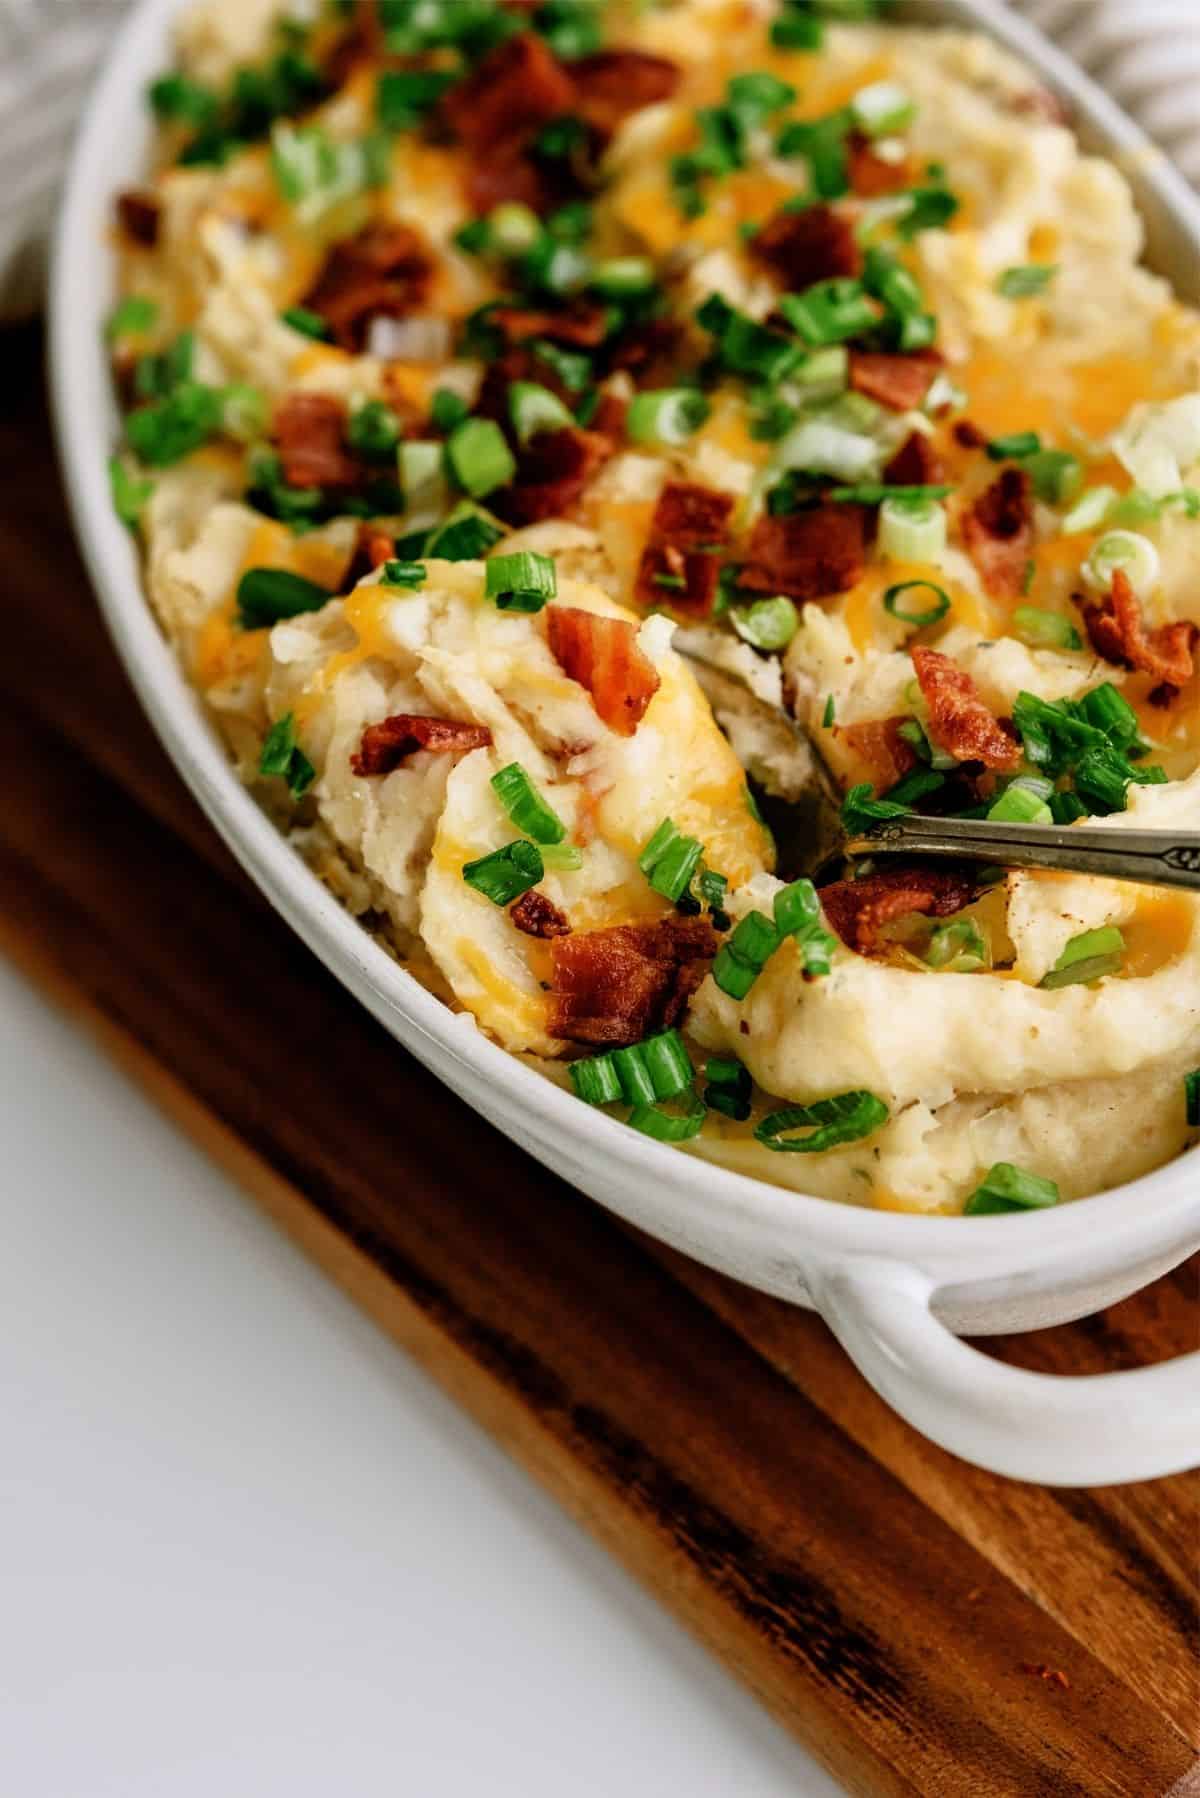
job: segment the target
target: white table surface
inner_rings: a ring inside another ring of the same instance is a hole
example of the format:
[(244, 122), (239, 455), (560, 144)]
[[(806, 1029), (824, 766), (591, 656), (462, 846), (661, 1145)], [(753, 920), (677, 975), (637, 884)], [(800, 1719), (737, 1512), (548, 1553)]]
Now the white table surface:
[(535, 1797), (830, 1798), (838, 1789), (701, 1649), (285, 1241), (81, 1036), (0, 963), (0, 1791), (18, 1798), (434, 1798), (480, 1793)]

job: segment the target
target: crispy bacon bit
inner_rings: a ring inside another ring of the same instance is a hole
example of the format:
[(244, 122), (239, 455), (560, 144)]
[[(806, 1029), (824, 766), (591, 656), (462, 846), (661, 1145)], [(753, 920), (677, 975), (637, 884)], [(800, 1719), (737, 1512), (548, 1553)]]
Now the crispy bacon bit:
[(492, 733), (487, 727), (458, 721), (406, 714), (397, 714), (365, 729), (359, 748), (351, 757), (351, 766), (355, 775), (362, 777), (388, 774), (398, 767), (412, 754), (421, 749), (438, 752), (461, 753), (492, 745)]
[(709, 919), (669, 916), (654, 923), (619, 926), (556, 940), (552, 946), (553, 994), (549, 1025), (550, 1033), (565, 1040), (605, 1046), (629, 1046), (652, 1032), (679, 1024), (689, 999), (701, 983), (719, 944)]
[(896, 411), (914, 411), (923, 404), (942, 361), (940, 354), (932, 349), (908, 354), (893, 354), (852, 351), (850, 357), (850, 386), (859, 392)]
[(158, 244), (161, 216), (161, 204), (154, 194), (136, 190), (128, 190), (118, 195), (116, 206), (119, 225), (127, 237), (139, 247), (152, 248)]
[(761, 518), (750, 536), (747, 564), (740, 571), (738, 584), (751, 590), (806, 601), (845, 592), (859, 581), (866, 568), (866, 511), (856, 506), (827, 504), (814, 510)]
[(514, 382), (529, 381), (546, 387), (569, 406), (574, 397), (564, 385), (558, 372), (526, 346), (518, 346), (506, 350), (503, 355), (488, 364), (474, 409), (477, 415), (494, 420), (507, 428), (509, 424), (509, 389)]
[(856, 196), (863, 198), (874, 198), (905, 191), (914, 185), (913, 166), (907, 155), (895, 161), (889, 160), (880, 155), (871, 139), (861, 133), (853, 133), (848, 141), (849, 162), (848, 172), (851, 189)]
[(956, 441), (961, 447), (972, 450), (985, 449), (988, 439), (986, 434), (970, 420), (964, 419), (955, 424), (953, 434)]
[(635, 588), (637, 602), (648, 607), (664, 605), (699, 617), (711, 614), (719, 585), (720, 559), (734, 505), (733, 496), (693, 483), (669, 481), (662, 490), (652, 519), (650, 535), (642, 556)]
[(374, 525), (364, 522), (359, 525), (355, 547), (340, 584), (340, 591), (347, 593), (353, 590), (361, 580), (395, 556), (395, 544), (393, 538)]
[(1022, 760), (1020, 746), (986, 706), (971, 677), (949, 657), (936, 650), (918, 646), (912, 650), (912, 661), (929, 713), (929, 733), (936, 745), (960, 761), (979, 761), (993, 771), (1012, 772)]
[(666, 318), (649, 320), (624, 330), (614, 340), (607, 353), (607, 366), (609, 371), (627, 370), (639, 384), (649, 387), (669, 384), (670, 376), (677, 370), (679, 349), (683, 335), (682, 327), (675, 321)]
[(472, 162), (466, 172), (466, 194), (469, 206), (476, 215), (485, 215), (499, 205), (515, 203), (526, 206), (540, 215), (551, 210), (556, 202), (556, 190), (545, 169), (538, 163), (522, 140), (514, 138), (489, 150), (485, 159)]
[(341, 347), (357, 353), (364, 348), (370, 324), (375, 317), (401, 317), (420, 307), (427, 300), (435, 268), (426, 242), (414, 227), (399, 223), (379, 223), (368, 226), (355, 237), (333, 247), (317, 280), (303, 301), (305, 307), (322, 315)]
[(918, 764), (918, 758), (912, 745), (899, 733), (901, 724), (907, 721), (903, 716), (895, 716), (884, 719), (861, 722), (844, 727), (840, 734), (846, 743), (869, 767), (875, 786), (882, 788), (891, 787)]
[(916, 913), (940, 919), (962, 910), (975, 897), (976, 886), (967, 874), (951, 870), (910, 867), (891, 868), (857, 880), (841, 881), (821, 889), (819, 896), (828, 920), (846, 945), (867, 956), (881, 948), (880, 935), (885, 926), (900, 917)]
[(351, 488), (359, 481), (361, 471), (357, 460), (346, 448), (343, 440), (347, 414), (342, 401), (330, 395), (300, 392), (287, 395), (277, 408), (274, 418), (274, 434), (281, 456), (285, 481), (295, 487)]
[(1085, 604), (1083, 611), (1088, 636), (1097, 653), (1115, 665), (1147, 673), (1157, 682), (1174, 690), (1166, 703), (1191, 679), (1194, 672), (1193, 650), (1200, 631), (1192, 621), (1178, 621), (1147, 632), (1139, 602), (1126, 572), (1120, 568), (1114, 572), (1111, 594), (1100, 604)]
[(611, 456), (615, 447), (611, 439), (599, 433), (567, 425), (559, 430), (539, 433), (519, 456), (518, 479), (488, 502), (501, 517), (516, 524), (530, 524), (569, 513), (601, 464)]
[(1007, 467), (964, 516), (962, 526), (966, 547), (979, 572), (988, 594), (1001, 598), (1017, 598), (1025, 591), (1034, 545), (1034, 502), (1031, 478), (1023, 469)]
[(914, 431), (886, 466), (883, 475), (885, 483), (896, 485), (940, 485), (944, 479), (943, 465), (930, 439), (921, 432)]
[(448, 91), (441, 101), (441, 116), (480, 163), (500, 145), (530, 136), (553, 118), (571, 110), (575, 99), (574, 82), (541, 38), (533, 33), (520, 33), (497, 45), (468, 76)]
[(817, 282), (838, 277), (857, 277), (863, 269), (862, 251), (849, 220), (822, 203), (798, 212), (780, 211), (767, 221), (749, 242), (753, 254), (772, 267), (790, 289), (802, 290)]
[(545, 338), (557, 343), (574, 347), (594, 348), (604, 341), (608, 327), (608, 314), (605, 308), (581, 302), (559, 312), (534, 310), (505, 306), (496, 307), (487, 314), (487, 322), (503, 334), (509, 344), (519, 344), (533, 338)]
[(590, 429), (615, 443), (624, 437), (630, 400), (609, 388), (601, 388)]
[(571, 925), (564, 913), (543, 893), (531, 888), (509, 910), (510, 919), (520, 932), (541, 939), (560, 937), (571, 934)]
[(572, 62), (570, 68), (577, 95), (575, 110), (586, 122), (605, 137), (609, 136), (627, 116), (647, 106), (669, 99), (679, 86), (681, 72), (673, 62), (659, 56), (631, 49), (610, 49), (587, 55)]
[(628, 621), (570, 607), (554, 606), (546, 611), (549, 648), (568, 677), (588, 689), (598, 716), (618, 735), (633, 736), (661, 682), (656, 669), (637, 644), (635, 626)]

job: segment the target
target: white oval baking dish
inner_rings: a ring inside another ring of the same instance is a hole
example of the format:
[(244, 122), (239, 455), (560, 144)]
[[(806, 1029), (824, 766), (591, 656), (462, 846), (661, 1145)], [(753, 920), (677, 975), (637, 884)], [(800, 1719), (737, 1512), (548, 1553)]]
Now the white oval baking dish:
[[(1087, 1378), (1047, 1377), (1003, 1366), (957, 1340), (957, 1334), (1022, 1330), (1066, 1321), (1122, 1298), (1179, 1262), (1200, 1240), (1200, 1158), (1194, 1153), (1118, 1191), (1045, 1213), (963, 1220), (868, 1212), (802, 1196), (716, 1168), (642, 1137), (542, 1080), (440, 1004), (382, 952), (311, 874), (241, 787), (144, 601), (133, 544), (111, 510), (105, 466), (118, 423), (101, 334), (115, 279), (105, 230), (113, 192), (139, 178), (150, 145), (143, 87), (167, 62), (171, 20), (188, 0), (142, 0), (116, 41), (81, 126), (57, 229), (51, 284), (50, 371), (59, 443), (78, 533), (113, 638), (159, 736), (213, 824), (266, 896), (339, 979), (404, 1044), (486, 1118), (610, 1210), (688, 1254), (751, 1285), (821, 1311), (864, 1374), (902, 1415), (934, 1440), (971, 1461), (1016, 1478), (1070, 1486), (1162, 1476), (1200, 1461), (1200, 1352), (1151, 1368)], [(1070, 63), (995, 0), (914, 0), (910, 13), (984, 28), (1013, 48), (1068, 102), (1090, 143), (1116, 155), (1138, 183), (1157, 265), (1200, 302), (1200, 203), (1122, 113)]]

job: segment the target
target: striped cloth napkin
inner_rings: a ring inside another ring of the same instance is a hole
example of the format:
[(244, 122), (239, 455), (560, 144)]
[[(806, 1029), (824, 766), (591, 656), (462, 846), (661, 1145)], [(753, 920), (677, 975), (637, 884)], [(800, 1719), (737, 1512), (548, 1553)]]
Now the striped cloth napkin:
[[(40, 301), (45, 239), (71, 138), (90, 76), (129, 0), (0, 0), (0, 319), (35, 310)], [(1106, 86), (1136, 119), (1172, 154), (1189, 178), (1200, 187), (1200, 0), (1009, 0)]]

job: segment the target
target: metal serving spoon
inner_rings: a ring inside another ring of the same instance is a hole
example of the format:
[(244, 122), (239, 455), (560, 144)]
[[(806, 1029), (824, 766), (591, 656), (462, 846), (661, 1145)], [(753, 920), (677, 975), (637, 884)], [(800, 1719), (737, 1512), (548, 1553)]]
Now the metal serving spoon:
[(702, 633), (677, 631), (673, 646), (687, 658), (716, 711), (752, 708), (777, 731), (783, 727), (806, 752), (813, 773), (797, 802), (771, 801), (769, 819), (779, 843), (781, 864), (788, 876), (827, 871), (844, 858), (902, 855), (974, 860), (1006, 867), (1064, 871), (1200, 892), (1200, 830), (1114, 830), (1093, 825), (1032, 825), (913, 814), (882, 822), (866, 833), (849, 839), (841, 819), (841, 791), (805, 729), (786, 709), (766, 704), (735, 670), (710, 660)]

